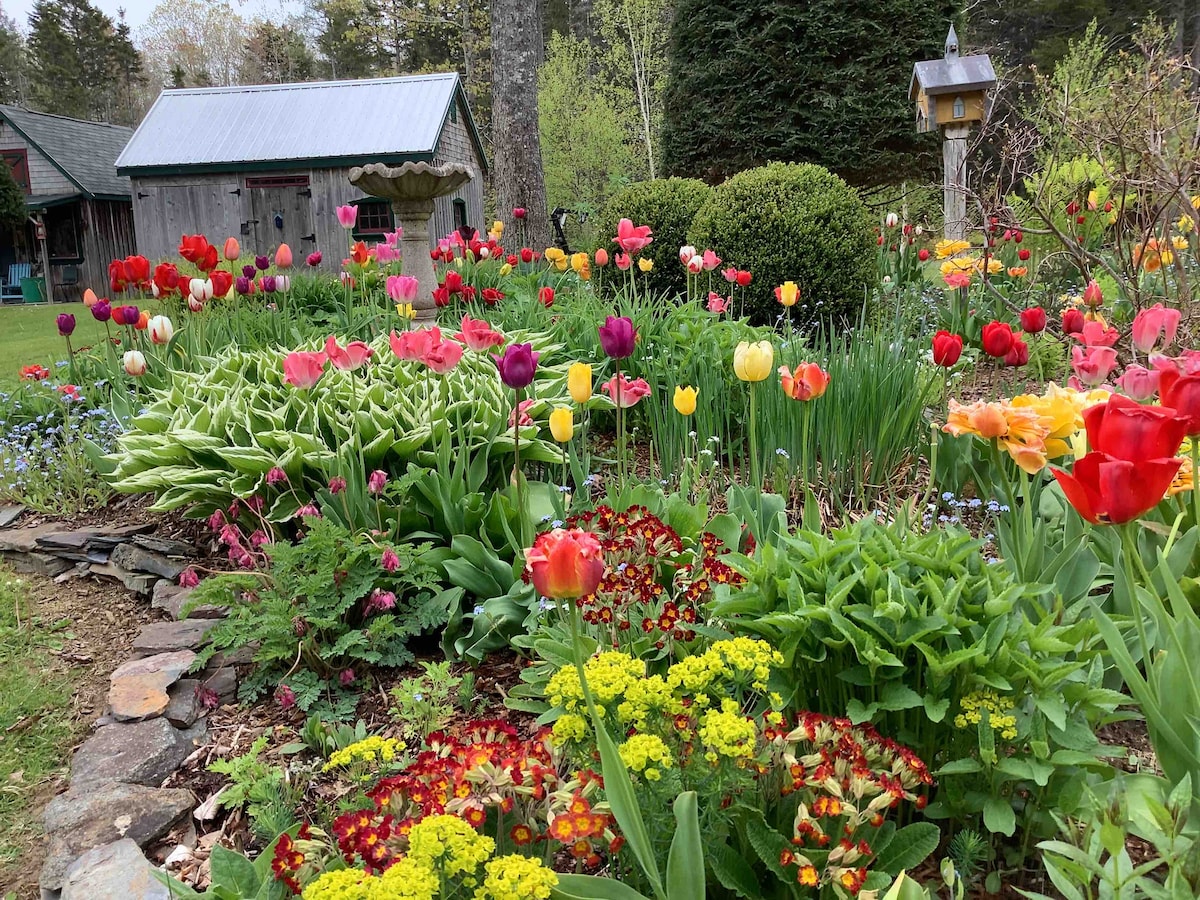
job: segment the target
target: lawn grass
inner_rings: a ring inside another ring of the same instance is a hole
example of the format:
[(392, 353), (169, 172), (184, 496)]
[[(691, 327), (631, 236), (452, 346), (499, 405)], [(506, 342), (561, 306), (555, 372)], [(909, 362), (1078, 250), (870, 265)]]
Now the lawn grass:
[(40, 836), (40, 825), (30, 809), (45, 792), (46, 781), (66, 766), (76, 730), (70, 707), (75, 680), (52, 660), (49, 651), (58, 647), (69, 636), (60, 630), (71, 623), (38, 623), (32, 620), (30, 597), (20, 577), (0, 568), (0, 884), (10, 883), (5, 873), (11, 874), (30, 844)]
[(81, 302), (32, 305), (13, 305), (0, 307), (0, 389), (12, 388), (19, 380), (19, 371), (22, 366), (35, 363), (44, 365), (57, 373), (56, 363), (67, 358), (65, 341), (58, 333), (55, 320), (60, 313), (70, 313), (76, 316), (76, 329), (71, 339), (74, 348), (99, 344), (105, 339), (104, 325), (95, 321)]

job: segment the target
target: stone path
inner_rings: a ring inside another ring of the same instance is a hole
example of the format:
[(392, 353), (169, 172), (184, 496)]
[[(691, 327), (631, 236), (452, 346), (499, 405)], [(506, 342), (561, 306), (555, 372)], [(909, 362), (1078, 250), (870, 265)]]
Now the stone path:
[(237, 677), (234, 665), (218, 658), (203, 671), (184, 678), (223, 610), (204, 606), (183, 614), (191, 591), (174, 583), (194, 552), (188, 546), (147, 535), (153, 525), (64, 531), (50, 523), (30, 528), (0, 527), (0, 560), (19, 571), (66, 578), (88, 574), (112, 577), (146, 597), (172, 620), (144, 625), (133, 643), (133, 657), (111, 673), (107, 712), (94, 725), (95, 731), (72, 756), (69, 789), (52, 800), (42, 812), (48, 851), (39, 879), (42, 900), (155, 900), (169, 896), (141, 851), (188, 821), (197, 801), (190, 791), (161, 786), (205, 742), (207, 711), (236, 697)]

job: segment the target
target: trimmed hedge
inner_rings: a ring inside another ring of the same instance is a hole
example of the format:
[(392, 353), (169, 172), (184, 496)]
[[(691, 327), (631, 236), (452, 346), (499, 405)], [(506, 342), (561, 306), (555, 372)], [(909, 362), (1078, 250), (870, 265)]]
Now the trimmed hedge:
[(678, 261), (679, 248), (687, 244), (688, 233), (696, 213), (712, 196), (713, 189), (698, 179), (670, 178), (633, 183), (614, 195), (606, 205), (599, 233), (600, 244), (613, 254), (615, 246), (611, 241), (620, 218), (629, 218), (637, 225), (651, 225), (654, 241), (642, 255), (653, 259), (656, 265), (648, 277), (650, 290), (655, 293), (669, 293), (672, 297), (685, 291), (685, 271)]
[(831, 322), (838, 326), (856, 319), (875, 277), (875, 246), (869, 213), (856, 192), (837, 176), (817, 165), (775, 163), (739, 173), (717, 188), (697, 213), (689, 233), (689, 242), (700, 248), (710, 247), (729, 264), (752, 272), (754, 277), (746, 296), (748, 310), (756, 323), (774, 322), (782, 310), (774, 297), (774, 288), (787, 280), (795, 281), (801, 288), (801, 301), (792, 309), (793, 322), (805, 329)]

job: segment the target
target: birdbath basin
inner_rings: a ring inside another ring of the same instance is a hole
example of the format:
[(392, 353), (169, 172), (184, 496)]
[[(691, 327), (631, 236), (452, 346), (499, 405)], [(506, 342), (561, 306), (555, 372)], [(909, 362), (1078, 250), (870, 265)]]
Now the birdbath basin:
[(408, 162), (397, 168), (378, 163), (351, 168), (348, 178), (351, 183), (366, 194), (390, 201), (397, 223), (402, 230), (401, 245), (405, 273), (418, 279), (419, 286), (417, 296), (413, 304), (415, 319), (420, 322), (432, 321), (437, 314), (432, 292), (438, 285), (429, 250), (429, 223), (433, 213), (435, 198), (451, 193), (473, 178), (471, 168), (457, 163), (435, 166), (425, 162)]

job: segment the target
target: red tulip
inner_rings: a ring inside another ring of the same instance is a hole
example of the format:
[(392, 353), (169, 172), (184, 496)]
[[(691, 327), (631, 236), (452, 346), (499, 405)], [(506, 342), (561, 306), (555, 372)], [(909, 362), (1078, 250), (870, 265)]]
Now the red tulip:
[(442, 286), (451, 295), (462, 292), (463, 286), (463, 281), (462, 277), (458, 272), (451, 270), (446, 273)]
[(1011, 326), (1004, 322), (994, 321), (982, 327), (982, 344), (985, 354), (995, 358), (1002, 358), (1006, 356), (1011, 348), (1014, 340), (1014, 336)]
[(1146, 406), (1120, 395), (1112, 395), (1108, 401), (1085, 409), (1083, 415), (1090, 450), (1118, 459), (1134, 462), (1175, 456), (1187, 432), (1188, 420), (1177, 415), (1174, 408)]
[(215, 269), (210, 273), (209, 280), (212, 284), (213, 296), (219, 298), (225, 297), (233, 286), (234, 278), (232, 274), (224, 270), (219, 269)]
[(1090, 452), (1076, 462), (1071, 473), (1056, 469), (1051, 469), (1067, 499), (1083, 518), (1094, 524), (1119, 524), (1133, 520), (1156, 506), (1163, 498), (1181, 464), (1181, 460), (1174, 458), (1143, 459), (1136, 462), (1113, 458), (1101, 452)]
[(1200, 375), (1182, 375), (1176, 370), (1164, 370), (1160, 377), (1160, 397), (1163, 405), (1175, 410), (1177, 415), (1186, 420), (1186, 433), (1194, 439), (1200, 436)]
[(963, 347), (963, 340), (961, 336), (942, 330), (936, 333), (933, 339), (933, 360), (936, 365), (948, 368), (952, 367), (960, 358)]
[(930, 257), (930, 252), (927, 248), (923, 248), (918, 251), (918, 259), (922, 262), (928, 261)]
[(1005, 365), (1012, 367), (1019, 367), (1027, 364), (1029, 359), (1029, 349), (1027, 345), (1020, 337), (1014, 336), (1012, 345), (1005, 357)]
[(548, 286), (544, 286), (539, 289), (538, 296), (538, 300), (544, 307), (548, 308), (553, 305), (555, 297), (555, 292), (553, 288)]
[[(1031, 251), (1025, 248), (1021, 248), (1018, 252), (1018, 259), (1023, 262), (1028, 261), (1031, 257)], [(1020, 237), (1015, 238), (1019, 241)]]
[(1077, 333), (1082, 333), (1085, 322), (1084, 314), (1076, 308), (1068, 308), (1063, 310), (1062, 315), (1062, 329), (1064, 334), (1071, 335)]
[(749, 286), (752, 281), (752, 272), (744, 270), (739, 270), (736, 274), (736, 282), (738, 286), (745, 287)]
[(514, 219), (518, 220), (522, 220), (526, 217), (527, 213), (526, 209), (522, 207), (517, 207), (513, 209), (513, 215)]
[(1040, 307), (1031, 307), (1021, 311), (1020, 316), (1020, 323), (1023, 331), (1030, 334), (1035, 334), (1044, 331), (1047, 325), (1047, 316), (1045, 310)]
[[(534, 260), (535, 256), (533, 249), (528, 248), (522, 248), (520, 252), (520, 261), (527, 264)], [(604, 264), (597, 262), (599, 266)]]
[(1101, 287), (1095, 279), (1091, 279), (1086, 286), (1082, 296), (1082, 302), (1089, 307), (1097, 307), (1103, 304), (1103, 296)]
[(526, 549), (526, 563), (533, 585), (539, 594), (553, 600), (572, 600), (594, 593), (605, 571), (599, 540), (592, 534), (579, 529), (556, 529), (538, 536), (532, 548)]

